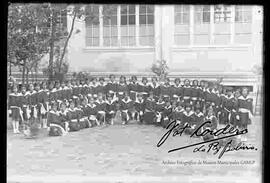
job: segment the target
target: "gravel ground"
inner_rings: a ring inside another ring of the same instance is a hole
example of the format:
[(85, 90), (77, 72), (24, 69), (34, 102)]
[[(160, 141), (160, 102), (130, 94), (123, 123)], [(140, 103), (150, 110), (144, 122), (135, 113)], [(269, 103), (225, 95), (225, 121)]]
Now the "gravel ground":
[[(7, 132), (7, 178), (9, 182), (99, 182), (173, 182), (179, 182), (179, 180), (186, 182), (214, 182), (260, 182), (261, 162), (260, 156), (261, 152), (262, 133), (261, 128), (261, 117), (255, 117), (252, 125), (249, 126), (248, 140), (247, 143), (255, 146), (259, 150), (255, 151), (237, 151), (225, 153), (220, 160), (225, 161), (238, 162), (238, 164), (230, 165), (218, 164), (218, 157), (212, 153), (201, 152), (195, 153), (192, 152), (195, 147), (169, 153), (167, 150), (203, 141), (198, 138), (190, 138), (186, 136), (169, 137), (167, 141), (159, 148), (155, 145), (167, 130), (150, 125), (141, 125), (133, 123), (124, 126), (117, 124), (112, 126), (91, 128), (82, 130), (78, 132), (73, 132), (61, 137), (48, 137), (46, 131), (42, 131), (39, 137), (35, 139), (25, 139), (22, 134), (14, 134), (9, 129)], [(252, 164), (244, 164), (245, 160), (252, 161)], [(176, 162), (176, 164), (165, 164), (166, 161)], [(198, 161), (206, 161), (199, 166)], [(185, 164), (181, 162), (190, 162)]]

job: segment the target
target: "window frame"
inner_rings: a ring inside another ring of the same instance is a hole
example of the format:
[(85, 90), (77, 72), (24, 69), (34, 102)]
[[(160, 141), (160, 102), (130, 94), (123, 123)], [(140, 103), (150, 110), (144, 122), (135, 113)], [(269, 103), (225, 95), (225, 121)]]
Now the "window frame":
[[(235, 23), (252, 23), (252, 7), (245, 6), (241, 5), (236, 5), (235, 8), (235, 15), (234, 19)], [(244, 17), (244, 13), (250, 13), (250, 19), (244, 18), (242, 17)], [(237, 13), (240, 13), (241, 15), (241, 20), (238, 20), (237, 17)]]
[[(230, 5), (218, 5), (214, 5), (214, 18), (213, 16), (214, 22), (214, 24), (225, 23), (231, 23), (233, 18), (235, 17), (232, 17), (232, 9)], [(220, 6), (221, 9), (218, 12), (215, 8), (217, 7)], [(221, 15), (217, 16), (215, 15), (219, 14)], [(228, 17), (227, 15), (229, 14), (230, 16)], [(228, 8), (226, 11), (226, 7)], [(218, 22), (217, 20), (218, 17)], [(222, 15), (224, 16), (221, 16)], [(230, 20), (227, 20), (228, 19)]]
[[(194, 24), (210, 24), (211, 17), (210, 6), (211, 5), (195, 5), (194, 8)], [(207, 13), (209, 14), (209, 21), (204, 21), (204, 14)], [(204, 8), (208, 6), (209, 8), (209, 10), (208, 11), (204, 11)], [(197, 20), (197, 15), (200, 15), (200, 21)], [(201, 8), (200, 10), (196, 10), (196, 7), (200, 7)]]
[[(177, 25), (189, 25), (190, 19), (190, 5), (175, 5), (174, 8), (174, 20), (175, 18), (174, 24)], [(188, 19), (187, 22), (184, 22), (184, 15), (187, 15)], [(180, 21), (178, 22), (176, 22), (176, 18), (179, 14), (180, 18)], [(179, 7), (180, 9), (180, 11), (175, 10), (178, 9), (175, 7)], [(185, 8), (187, 8), (188, 6), (188, 11), (185, 10)]]
[[(99, 8), (98, 9), (98, 15), (94, 15), (98, 17), (98, 21), (96, 22), (97, 21), (90, 22), (87, 26), (87, 22), (86, 18), (90, 15), (85, 15), (85, 25), (86, 31), (87, 33), (87, 28), (90, 28), (91, 30), (91, 35), (89, 36), (88, 37), (86, 32), (85, 37), (85, 46), (91, 48), (99, 47), (101, 42), (100, 34), (98, 33), (98, 36), (94, 36), (94, 29), (97, 28), (98, 30), (98, 32), (100, 32), (100, 27), (101, 25), (100, 18), (99, 5), (95, 4), (91, 4), (93, 5), (88, 5), (88, 7), (90, 7), (93, 12), (93, 14), (97, 13), (97, 12), (94, 12), (95, 8)], [(98, 40), (98, 44), (96, 45), (92, 44), (94, 43), (94, 39), (97, 39)], [(91, 44), (89, 45), (87, 45), (87, 39), (91, 39)], [(88, 9), (87, 11), (89, 11)]]
[[(102, 35), (103, 39), (103, 46), (106, 47), (110, 47), (108, 48), (114, 47), (118, 47), (119, 43), (118, 38), (118, 31), (119, 33), (118, 26), (118, 17), (117, 13), (118, 9), (118, 5), (102, 5), (102, 15), (100, 15), (104, 18), (102, 19), (103, 23), (103, 31)], [(104, 13), (106, 6), (109, 8), (114, 7), (116, 11), (112, 14), (111, 15), (112, 17), (116, 17), (116, 24), (112, 24), (112, 22), (110, 18), (109, 20), (109, 24), (105, 23), (105, 18), (108, 17), (104, 15)], [(109, 30), (109, 35), (105, 35), (105, 28), (108, 28)], [(112, 28), (116, 28), (116, 35), (113, 35), (112, 32)], [(113, 45), (113, 41), (116, 37), (117, 41), (117, 44), (115, 45)], [(106, 45), (105, 39), (109, 39), (109, 45)]]

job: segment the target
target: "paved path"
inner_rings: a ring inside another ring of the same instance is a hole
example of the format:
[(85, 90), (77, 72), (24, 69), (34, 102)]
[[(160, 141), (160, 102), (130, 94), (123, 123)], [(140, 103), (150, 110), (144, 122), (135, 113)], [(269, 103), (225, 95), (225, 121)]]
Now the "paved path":
[[(20, 134), (12, 134), (10, 130), (7, 133), (7, 170), (8, 180), (13, 181), (31, 180), (36, 183), (41, 179), (45, 182), (68, 181), (75, 182), (88, 181), (90, 180), (94, 182), (102, 181), (106, 182), (110, 181), (115, 182), (119, 181), (126, 182), (134, 181), (143, 182), (147, 180), (152, 180), (149, 182), (167, 182), (183, 180), (185, 182), (200, 182), (202, 177), (208, 178), (207, 182), (226, 182), (230, 177), (237, 182), (260, 182), (260, 165), (261, 161), (259, 156), (261, 152), (261, 118), (256, 117), (252, 125), (249, 127), (248, 140), (247, 144), (251, 144), (257, 147), (259, 151), (248, 151), (228, 152), (219, 160), (224, 161), (236, 161), (240, 163), (236, 165), (207, 164), (199, 165), (190, 164), (201, 160), (205, 160), (209, 163), (218, 161), (217, 155), (206, 153), (192, 153), (193, 148), (188, 148), (168, 154), (167, 150), (178, 147), (202, 141), (199, 139), (191, 139), (187, 136), (175, 137), (171, 137), (158, 149), (156, 145), (158, 141), (166, 131), (165, 129), (149, 125), (130, 124), (125, 126), (120, 125), (116, 125), (105, 127), (97, 127), (89, 129), (85, 129), (78, 132), (72, 132), (62, 137), (50, 137), (43, 135), (36, 139), (26, 139)], [(170, 161), (179, 162), (173, 165), (164, 164), (164, 161)], [(241, 164), (246, 160), (255, 162), (248, 165)], [(183, 164), (180, 161), (189, 163)], [(216, 177), (211, 180), (210, 177)]]

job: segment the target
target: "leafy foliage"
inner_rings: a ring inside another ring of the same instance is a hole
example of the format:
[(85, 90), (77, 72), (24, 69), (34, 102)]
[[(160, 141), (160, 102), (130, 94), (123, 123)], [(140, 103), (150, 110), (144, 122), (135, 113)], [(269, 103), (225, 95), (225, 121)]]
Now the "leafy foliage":
[(263, 70), (262, 65), (255, 64), (252, 69), (252, 72), (256, 74), (261, 75), (263, 74)]
[(158, 60), (155, 64), (154, 62), (151, 68), (152, 72), (156, 74), (160, 79), (165, 78), (166, 78), (166, 77), (168, 74), (168, 69), (169, 69), (165, 60)]
[(90, 77), (89, 73), (79, 72), (74, 72), (72, 75), (73, 79), (80, 80), (91, 79), (91, 75)]
[(41, 14), (36, 12), (41, 11), (36, 4), (27, 4), (23, 5), (17, 4), (13, 4), (9, 6), (8, 27), (8, 61), (13, 63), (15, 65), (23, 65), (26, 60), (26, 66), (30, 69), (34, 62), (40, 59), (43, 55), (47, 53), (48, 49), (48, 43), (49, 35), (47, 31), (39, 31), (38, 28), (44, 26), (44, 19), (38, 16)]

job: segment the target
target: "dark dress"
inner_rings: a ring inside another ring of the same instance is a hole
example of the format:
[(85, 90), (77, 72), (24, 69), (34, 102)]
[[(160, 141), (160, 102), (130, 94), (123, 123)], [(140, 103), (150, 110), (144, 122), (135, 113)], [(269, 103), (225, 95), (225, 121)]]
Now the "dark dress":
[(155, 98), (147, 98), (145, 101), (145, 112), (143, 117), (143, 121), (147, 124), (153, 124), (155, 120), (156, 115), (155, 114), (155, 103), (156, 103), (154, 99)]
[(52, 110), (48, 112), (48, 116), (47, 123), (48, 121), (48, 126), (50, 126), (49, 136), (59, 136), (63, 135), (68, 132), (67, 126), (68, 128), (68, 123), (66, 123), (68, 120), (65, 114), (61, 114), (57, 111), (54, 111)]
[(237, 105), (239, 113), (239, 117), (240, 119), (239, 124), (240, 128), (246, 129), (248, 124), (251, 124), (251, 118), (253, 114), (253, 99), (251, 97), (247, 96), (248, 97), (240, 96), (238, 99), (238, 105)]
[(67, 115), (69, 122), (69, 127), (70, 131), (78, 131), (80, 130), (79, 117), (78, 112), (75, 108), (73, 109), (69, 109), (67, 113)]

